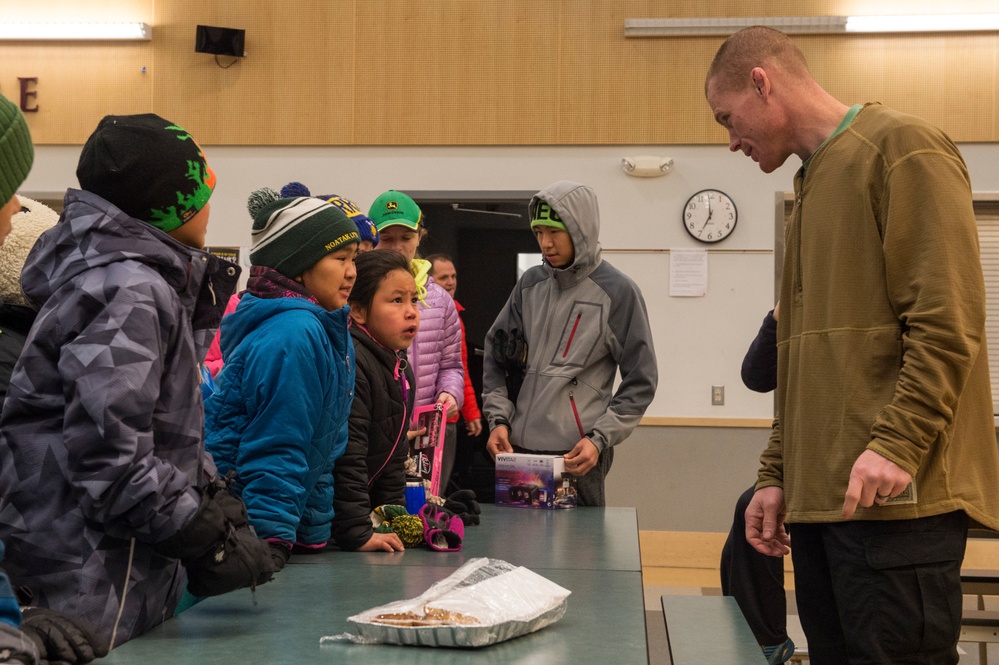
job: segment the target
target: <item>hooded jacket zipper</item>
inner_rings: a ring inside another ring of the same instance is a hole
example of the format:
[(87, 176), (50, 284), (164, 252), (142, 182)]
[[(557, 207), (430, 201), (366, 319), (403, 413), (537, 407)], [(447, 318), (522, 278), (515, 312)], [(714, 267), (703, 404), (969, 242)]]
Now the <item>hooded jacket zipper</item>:
[(407, 382), (405, 372), (408, 362), (399, 356), (396, 351), (396, 362), (393, 374), (394, 378), (399, 381), (400, 386), (403, 397), (403, 415), (402, 424), (392, 448), (389, 452), (380, 468), (369, 478), (367, 485), (370, 487), (373, 482), (382, 472), (391, 460), (407, 427), (408, 419), (409, 414), (407, 410), (408, 394)]

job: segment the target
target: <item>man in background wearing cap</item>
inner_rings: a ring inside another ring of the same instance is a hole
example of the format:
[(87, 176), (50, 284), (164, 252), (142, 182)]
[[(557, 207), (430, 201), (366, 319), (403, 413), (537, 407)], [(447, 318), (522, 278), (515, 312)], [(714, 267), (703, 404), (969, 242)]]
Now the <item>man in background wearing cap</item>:
[[(605, 506), (604, 480), (613, 460), (613, 447), (626, 439), (637, 425), (654, 396), (657, 385), (657, 365), (645, 302), (636, 283), (601, 258), (598, 205), (593, 189), (571, 181), (560, 181), (537, 193), (529, 203), (530, 224), (544, 257), (543, 264), (525, 271), (484, 340), (483, 408), (490, 430), (487, 448), (492, 455), (509, 452), (564, 454), (566, 472), (578, 477), (577, 489), (579, 505)], [(511, 399), (504, 370), (493, 355), (493, 344), (500, 339), (522, 334), (527, 346), (526, 373), (516, 401)], [(617, 392), (612, 391), (617, 370), (622, 376)]]
[[(458, 313), (461, 332), (461, 354), (464, 377), (464, 393), (460, 416), (465, 422), (465, 428), (468, 436), (474, 439), (482, 434), (482, 415), (480, 411), (476, 394), (469, 372), (469, 366), (466, 333), (462, 313), (466, 309), (456, 300), (457, 278), (456, 269), (452, 259), (448, 254), (437, 253), (429, 255), (426, 260), (432, 264), (431, 276), (454, 300), (455, 309)], [(467, 464), (471, 442), (467, 442), (460, 454), (456, 449), (451, 469), (457, 464), (460, 468), (463, 461)], [(452, 431), (449, 436), (454, 439), (457, 447), (459, 439), (457, 435), (457, 424), (460, 414), (456, 414), (447, 420), (447, 428)]]
[(30, 134), (24, 117), (16, 106), (0, 94), (0, 243), (11, 232), (11, 217), (20, 211), (21, 206), (15, 192), (27, 177), (33, 162), (34, 152)]
[(198, 367), (238, 276), (238, 267), (202, 252), (215, 178), (196, 142), (181, 128), (153, 114), (104, 117), (83, 148), (77, 171), (82, 190), (69, 189), (59, 224), (42, 234), (25, 263), (21, 278), (23, 293), (39, 311), (13, 373), (0, 424), (0, 536), (6, 542), (10, 576), (32, 593), (34, 604), (86, 619), (115, 647), (171, 617), (186, 582), (194, 595), (210, 595), (267, 581), (273, 569), (267, 547), (247, 525), (245, 507), (217, 481), (209, 482), (202, 436), (203, 414)]

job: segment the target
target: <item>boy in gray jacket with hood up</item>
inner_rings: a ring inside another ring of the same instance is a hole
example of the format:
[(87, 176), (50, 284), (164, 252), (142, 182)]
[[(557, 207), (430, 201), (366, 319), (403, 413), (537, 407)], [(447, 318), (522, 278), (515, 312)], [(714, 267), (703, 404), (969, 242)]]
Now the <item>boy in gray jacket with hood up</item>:
[[(483, 409), (491, 432), (486, 446), (492, 456), (505, 452), (564, 454), (566, 472), (579, 477), (577, 489), (580, 506), (605, 506), (604, 480), (613, 460), (613, 447), (628, 438), (654, 397), (657, 384), (657, 365), (645, 302), (636, 283), (601, 258), (598, 203), (593, 189), (571, 181), (560, 181), (535, 194), (529, 205), (530, 224), (544, 256), (543, 264), (525, 271), (486, 337), (484, 358)], [(522, 383), (517, 396), (511, 396), (508, 378), (514, 348), (521, 337), (527, 350)], [(617, 369), (623, 378), (616, 392), (612, 392)]]

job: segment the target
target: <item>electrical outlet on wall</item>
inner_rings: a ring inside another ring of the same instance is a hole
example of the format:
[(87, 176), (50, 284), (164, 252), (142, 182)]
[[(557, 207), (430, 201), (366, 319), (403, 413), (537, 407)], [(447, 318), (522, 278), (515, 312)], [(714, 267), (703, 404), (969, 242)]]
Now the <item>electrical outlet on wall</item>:
[(724, 386), (718, 385), (713, 385), (711, 392), (711, 401), (712, 405), (724, 405)]

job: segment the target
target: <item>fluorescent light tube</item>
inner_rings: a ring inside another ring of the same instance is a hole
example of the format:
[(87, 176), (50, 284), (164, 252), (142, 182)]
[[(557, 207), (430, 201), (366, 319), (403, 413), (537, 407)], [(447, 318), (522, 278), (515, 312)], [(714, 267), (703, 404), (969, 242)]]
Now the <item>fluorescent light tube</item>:
[(0, 23), (0, 39), (9, 40), (151, 40), (151, 27), (145, 23)]
[(938, 32), (961, 31), (993, 31), (999, 29), (999, 14), (955, 14), (953, 15), (911, 15), (889, 16), (851, 16), (846, 18), (846, 31), (875, 33), (882, 32)]
[(771, 27), (789, 34), (834, 34), (851, 33), (985, 31), (999, 31), (999, 14), (956, 14), (950, 15), (896, 16), (821, 16), (709, 18), (657, 19), (625, 19), (625, 37), (636, 37), (728, 36), (748, 26), (761, 25)]

